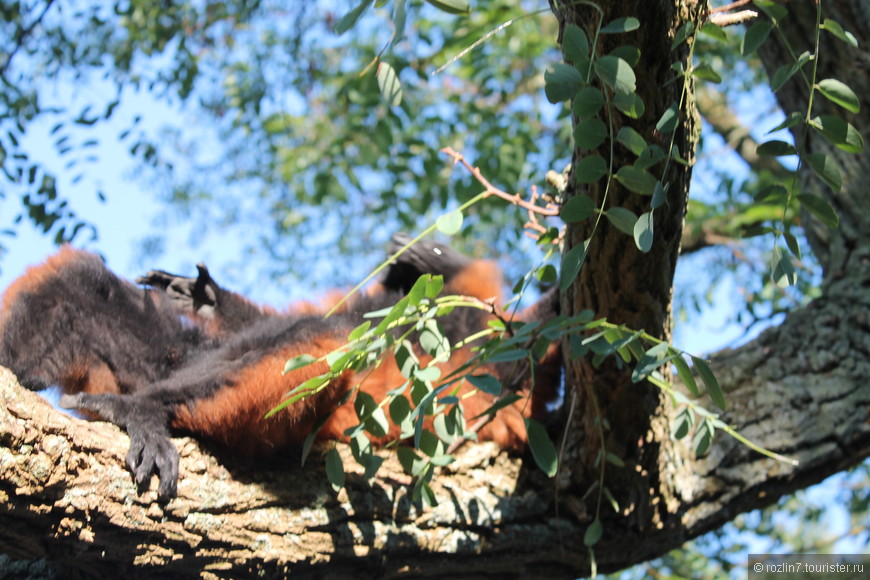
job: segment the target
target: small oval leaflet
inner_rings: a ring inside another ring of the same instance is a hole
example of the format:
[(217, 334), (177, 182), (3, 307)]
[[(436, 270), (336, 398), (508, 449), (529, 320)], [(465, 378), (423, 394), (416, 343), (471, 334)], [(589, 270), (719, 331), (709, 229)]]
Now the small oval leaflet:
[(756, 147), (758, 156), (773, 157), (792, 155), (796, 154), (797, 150), (789, 143), (779, 140), (773, 140), (762, 143)]
[(326, 469), (327, 479), (336, 492), (345, 486), (345, 475), (341, 458), (336, 448), (334, 447), (326, 454)]
[(692, 360), (696, 369), (701, 377), (711, 398), (720, 409), (726, 410), (726, 403), (724, 394), (715, 376), (706, 361), (700, 358), (692, 356)]
[(575, 177), (579, 183), (584, 184), (593, 183), (608, 173), (607, 164), (604, 158), (597, 154), (592, 154), (584, 157), (577, 163)]
[(652, 195), (658, 182), (654, 176), (646, 170), (627, 165), (620, 168), (615, 177), (624, 186), (628, 189), (636, 193), (643, 195)]
[(363, 13), (373, 2), (373, 0), (363, 0), (363, 1), (339, 20), (335, 27), (336, 34), (341, 35), (354, 25)]
[(567, 223), (576, 223), (584, 220), (592, 216), (596, 209), (595, 202), (587, 195), (575, 195), (568, 200), (563, 206), (560, 215), (563, 221)]
[(654, 236), (654, 225), (653, 212), (646, 212), (639, 217), (634, 226), (633, 233), (636, 246), (640, 251), (645, 253), (649, 252), (652, 247)]
[(562, 49), (566, 59), (576, 63), (584, 59), (588, 59), (589, 49), (588, 39), (585, 33), (580, 27), (575, 24), (568, 24), (565, 29), (563, 35)]
[(630, 235), (634, 235), (634, 226), (638, 218), (632, 211), (621, 207), (613, 207), (606, 211), (606, 215), (609, 221), (618, 229), (624, 233)]
[(584, 534), (584, 545), (590, 547), (596, 544), (602, 536), (603, 532), (603, 527), (601, 522), (599, 519), (595, 519), (589, 526)]
[(392, 107), (398, 107), (401, 103), (403, 94), (401, 83), (393, 67), (387, 62), (381, 61), (378, 65), (376, 75), (380, 92), (387, 104)]
[(626, 17), (622, 18), (616, 18), (600, 29), (601, 34), (623, 33), (636, 30), (640, 27), (640, 23), (638, 19), (634, 17)]
[(741, 49), (741, 55), (747, 56), (753, 53), (765, 41), (774, 26), (768, 20), (757, 20), (746, 32), (743, 38)]
[(816, 195), (810, 194), (798, 194), (797, 199), (803, 206), (826, 225), (831, 228), (837, 228), (839, 224), (839, 218), (836, 212), (830, 204), (824, 199)]
[(862, 153), (864, 146), (864, 142), (862, 136), (854, 126), (838, 117), (829, 115), (822, 115), (814, 118), (810, 122), (810, 126), (815, 130), (822, 134), (826, 139), (841, 149), (850, 153)]
[(588, 118), (598, 113), (606, 102), (599, 88), (595, 87), (584, 87), (575, 95), (572, 107), (574, 114), (581, 118)]
[(525, 419), (526, 426), (530, 448), (533, 456), (538, 466), (548, 477), (552, 477), (556, 475), (558, 464), (558, 458), (556, 449), (545, 429), (541, 424), (533, 419)]
[(426, 0), (426, 2), (444, 12), (451, 14), (470, 14), (471, 10), (470, 5), (467, 0)]
[(805, 156), (804, 159), (818, 177), (829, 187), (837, 193), (842, 187), (842, 177), (838, 167), (830, 157), (822, 153), (812, 153)]
[(483, 374), (479, 375), (469, 375), (466, 377), (469, 382), (477, 388), (486, 393), (492, 395), (500, 395), (502, 390), (502, 383), (496, 378), (489, 374)]
[(544, 75), (545, 81), (545, 95), (549, 102), (554, 103), (568, 100), (574, 97), (580, 90), (583, 86), (584, 80), (580, 72), (573, 66), (563, 63), (557, 63), (547, 70)]
[(611, 55), (606, 55), (601, 57), (594, 62), (594, 68), (596, 73), (601, 80), (619, 94), (626, 94), (635, 92), (636, 88), (636, 77), (631, 67), (626, 61), (619, 57)]
[(596, 149), (607, 137), (608, 133), (607, 128), (603, 122), (598, 118), (592, 117), (578, 122), (574, 129), (573, 134), (576, 146), (583, 149)]
[(635, 119), (640, 119), (643, 115), (645, 111), (645, 105), (641, 97), (635, 93), (631, 93), (627, 94), (616, 94), (613, 100), (614, 106), (627, 117)]
[(826, 79), (819, 81), (817, 87), (824, 96), (833, 103), (839, 105), (851, 113), (856, 113), (861, 110), (861, 103), (853, 90), (846, 84), (835, 79)]
[(454, 235), (461, 229), (463, 221), (463, 214), (457, 210), (441, 216), (436, 221), (436, 226), (439, 231), (447, 235)]

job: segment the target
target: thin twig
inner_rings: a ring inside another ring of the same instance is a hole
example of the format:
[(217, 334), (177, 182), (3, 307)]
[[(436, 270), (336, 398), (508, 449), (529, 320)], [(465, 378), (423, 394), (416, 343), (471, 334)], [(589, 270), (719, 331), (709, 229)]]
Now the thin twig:
[(453, 157), (454, 163), (461, 163), (485, 189), (486, 196), (494, 195), (508, 202), (528, 210), (531, 213), (547, 216), (555, 216), (559, 214), (559, 208), (556, 204), (550, 203), (543, 207), (531, 202), (526, 201), (518, 194), (510, 194), (496, 187), (484, 177), (479, 168), (473, 167), (467, 162), (462, 154), (449, 147), (444, 147), (441, 152)]

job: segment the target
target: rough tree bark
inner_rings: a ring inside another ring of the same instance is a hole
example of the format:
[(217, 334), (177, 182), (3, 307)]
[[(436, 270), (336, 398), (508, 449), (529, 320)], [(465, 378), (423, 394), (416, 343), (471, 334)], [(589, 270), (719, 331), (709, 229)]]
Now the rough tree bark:
[[(123, 571), (134, 576), (238, 576), (244, 574), (293, 574), (300, 577), (427, 577), (572, 578), (589, 572), (590, 555), (582, 540), (597, 508), (585, 495), (598, 476), (594, 458), (601, 446), (595, 418), (600, 412), (610, 424), (603, 445), (626, 462), (624, 468), (607, 467), (605, 483), (619, 505), (619, 513), (601, 511), (604, 534), (593, 550), (600, 571), (614, 570), (658, 556), (748, 510), (769, 505), (780, 497), (862, 461), (870, 452), (870, 269), (870, 203), (863, 188), (870, 178), (870, 154), (847, 156), (814, 138), (810, 147), (833, 154), (845, 177), (841, 192), (821, 191), (840, 213), (841, 227), (835, 231), (814, 229), (813, 246), (825, 269), (824, 295), (741, 349), (716, 354), (713, 365), (730, 404), (724, 419), (759, 444), (800, 461), (797, 466), (766, 459), (720, 433), (707, 456), (699, 458), (669, 435), (670, 409), (659, 392), (648, 385), (633, 385), (617, 367), (592, 368), (583, 360), (570, 363), (568, 397), (575, 405), (563, 467), (555, 483), (545, 479), (527, 459), (504, 455), (488, 445), (467, 446), (433, 483), (439, 506), (427, 510), (409, 502), (409, 483), (397, 465), (388, 463), (372, 483), (350, 475), (346, 489), (336, 494), (329, 487), (316, 458), (302, 471), (292, 454), (271, 466), (245, 466), (226, 458), (217, 459), (190, 439), (178, 439), (182, 468), (178, 497), (163, 507), (154, 502), (154, 488), (139, 495), (123, 463), (128, 438), (114, 426), (69, 419), (17, 384), (9, 373), (0, 371), (0, 500), (0, 551), (18, 558), (44, 558), (63, 563), (65, 576), (94, 576)], [(584, 271), (563, 302), (569, 311), (591, 308), (615, 321), (669, 337), (671, 283), (690, 172), (675, 166), (671, 178), (670, 205), (657, 219), (653, 254), (641, 257), (628, 237), (605, 228), (596, 233)], [(640, 8), (642, 61), (638, 78), (649, 115), (634, 127), (652, 141), (651, 125), (675, 95), (658, 89), (672, 61), (684, 56), (670, 51), (670, 36), (697, 6), (685, 0), (659, 0), (642, 3), (606, 1), (609, 19)], [(824, 35), (824, 76), (845, 79), (862, 99), (862, 110), (849, 119), (858, 128), (870, 127), (870, 54), (865, 47), (839, 55), (846, 47)], [(826, 15), (851, 28), (858, 38), (869, 38), (870, 16), (861, 0), (825, 2)], [(782, 29), (802, 43), (814, 3), (789, 3), (792, 14)], [(682, 155), (690, 160), (695, 137), (694, 115), (687, 99), (678, 141)], [(806, 92), (789, 83), (776, 95), (787, 111), (806, 107)], [(778, 37), (772, 36), (761, 52), (769, 68), (782, 63)], [(559, 16), (566, 22), (584, 23), (589, 13), (562, 6)], [(637, 209), (635, 196), (616, 191), (610, 203)], [(571, 230), (569, 243), (583, 242), (589, 232)]]

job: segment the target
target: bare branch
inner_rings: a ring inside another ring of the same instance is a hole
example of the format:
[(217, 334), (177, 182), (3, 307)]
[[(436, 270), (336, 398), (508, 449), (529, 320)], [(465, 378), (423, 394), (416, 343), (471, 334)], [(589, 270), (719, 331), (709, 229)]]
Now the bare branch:
[(511, 194), (494, 186), (481, 172), (478, 167), (473, 167), (467, 162), (462, 154), (457, 152), (450, 147), (446, 147), (440, 150), (453, 158), (454, 162), (462, 164), (485, 189), (487, 196), (494, 195), (508, 202), (523, 208), (527, 210), (531, 213), (547, 216), (557, 216), (559, 213), (559, 208), (557, 204), (553, 203), (548, 203), (543, 207), (535, 204), (536, 198), (533, 197), (532, 202), (526, 201), (518, 194)]

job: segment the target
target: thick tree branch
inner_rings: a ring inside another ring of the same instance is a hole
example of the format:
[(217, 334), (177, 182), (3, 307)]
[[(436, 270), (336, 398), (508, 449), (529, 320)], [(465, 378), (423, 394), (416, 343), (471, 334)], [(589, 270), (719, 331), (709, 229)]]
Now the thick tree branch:
[[(154, 488), (140, 495), (124, 465), (127, 437), (111, 424), (80, 422), (58, 412), (38, 396), (19, 387), (6, 369), (0, 371), (0, 395), (5, 403), (0, 415), (0, 551), (19, 558), (48, 558), (96, 576), (134, 565), (139, 573), (184, 574), (200, 569), (217, 573), (293, 573), (302, 577), (333, 574), (421, 577), (436, 575), (570, 578), (588, 572), (588, 556), (581, 537), (591, 518), (582, 501), (590, 482), (562, 477), (557, 507), (553, 486), (529, 462), (500, 453), (490, 445), (469, 445), (460, 452), (458, 462), (435, 477), (433, 484), (440, 505), (430, 509), (411, 503), (409, 481), (395, 462), (390, 461), (371, 485), (357, 473), (349, 475), (347, 489), (337, 494), (330, 489), (318, 458), (301, 471), (292, 452), (269, 465), (243, 465), (207, 454), (193, 439), (176, 439), (181, 456), (180, 496), (163, 507), (156, 503)], [(612, 479), (608, 485), (622, 508), (620, 514), (606, 513), (605, 536), (595, 550), (600, 570), (613, 570), (663, 554), (693, 537), (722, 525), (739, 512), (771, 504), (780, 497), (855, 464), (870, 455), (870, 392), (863, 386), (870, 369), (870, 298), (822, 299), (745, 347), (717, 355), (715, 369), (728, 395), (729, 410), (724, 418), (762, 446), (799, 459), (797, 468), (762, 457), (720, 433), (709, 455), (696, 460), (682, 443), (667, 469), (678, 486), (658, 529), (637, 528), (630, 507), (645, 495)], [(355, 464), (342, 446), (347, 468)]]

